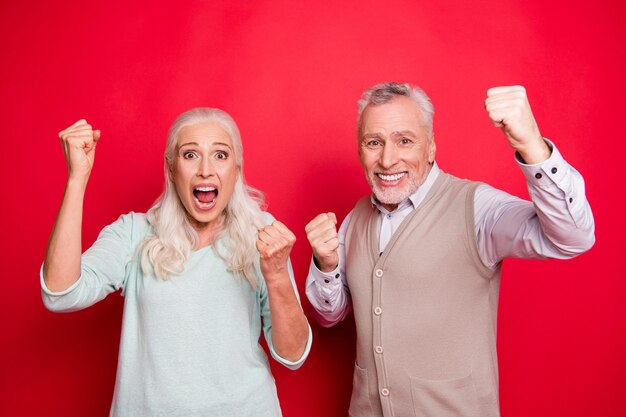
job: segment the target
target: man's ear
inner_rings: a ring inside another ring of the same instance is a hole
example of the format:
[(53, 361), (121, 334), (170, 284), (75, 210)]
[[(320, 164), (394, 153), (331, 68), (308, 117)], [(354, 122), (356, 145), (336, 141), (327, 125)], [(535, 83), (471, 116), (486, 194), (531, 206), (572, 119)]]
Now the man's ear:
[(429, 146), (428, 151), (428, 160), (431, 165), (434, 162), (436, 153), (436, 145), (434, 135), (433, 135), (428, 146)]

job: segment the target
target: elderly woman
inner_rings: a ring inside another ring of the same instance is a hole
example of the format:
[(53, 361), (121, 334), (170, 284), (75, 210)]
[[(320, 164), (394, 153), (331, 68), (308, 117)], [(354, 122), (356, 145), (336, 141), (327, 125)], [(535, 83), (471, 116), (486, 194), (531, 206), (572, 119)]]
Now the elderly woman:
[(272, 356), (288, 368), (296, 369), (303, 363), (310, 349), (311, 330), (300, 306), (289, 259), (295, 236), (282, 224), (261, 210), (262, 194), (244, 184), (242, 165), (242, 147), (239, 131), (231, 116), (218, 109), (196, 108), (180, 115), (170, 129), (165, 154), (165, 191), (146, 214), (130, 212), (103, 230), (94, 245), (81, 255), (81, 226), (84, 195), (101, 132), (94, 129), (83, 119), (59, 133), (67, 161), (68, 178), (63, 199), (50, 239), (41, 274), (43, 297), (46, 307), (54, 311), (72, 311), (88, 307), (120, 288), (125, 299), (119, 361), (111, 416), (280, 416), (281, 412), (267, 357), (259, 343), (261, 325)]

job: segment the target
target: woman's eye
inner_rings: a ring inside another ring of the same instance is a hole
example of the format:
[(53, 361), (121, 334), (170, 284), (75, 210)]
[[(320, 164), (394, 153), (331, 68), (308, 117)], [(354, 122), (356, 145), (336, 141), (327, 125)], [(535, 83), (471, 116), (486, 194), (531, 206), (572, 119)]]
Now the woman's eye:
[(226, 152), (220, 151), (221, 152), (217, 152), (215, 156), (218, 159), (226, 159), (228, 158), (228, 154)]
[(191, 159), (195, 157), (195, 153), (190, 151), (188, 151), (183, 153), (183, 158), (186, 159)]

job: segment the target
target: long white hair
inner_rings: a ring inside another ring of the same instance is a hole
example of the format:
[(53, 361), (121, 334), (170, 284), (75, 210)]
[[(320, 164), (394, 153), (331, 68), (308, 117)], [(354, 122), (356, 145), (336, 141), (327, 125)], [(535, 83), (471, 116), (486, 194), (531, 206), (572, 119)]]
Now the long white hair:
[(211, 108), (195, 108), (181, 114), (174, 122), (169, 130), (165, 153), (165, 190), (148, 211), (147, 218), (154, 230), (154, 234), (147, 237), (139, 247), (142, 270), (146, 273), (153, 272), (159, 279), (167, 279), (174, 275), (182, 273), (191, 252), (198, 242), (198, 236), (188, 219), (186, 210), (180, 200), (174, 184), (169, 175), (169, 167), (173, 161), (178, 135), (183, 127), (203, 122), (216, 122), (229, 134), (234, 146), (234, 156), (238, 171), (234, 190), (221, 218), (222, 227), (214, 242), (214, 248), (219, 256), (227, 263), (229, 269), (239, 276), (243, 275), (256, 288), (256, 272), (258, 268), (256, 241), (257, 231), (262, 225), (262, 207), (264, 203), (264, 195), (259, 191), (246, 185), (243, 176), (243, 151), (239, 129), (231, 116), (222, 110)]

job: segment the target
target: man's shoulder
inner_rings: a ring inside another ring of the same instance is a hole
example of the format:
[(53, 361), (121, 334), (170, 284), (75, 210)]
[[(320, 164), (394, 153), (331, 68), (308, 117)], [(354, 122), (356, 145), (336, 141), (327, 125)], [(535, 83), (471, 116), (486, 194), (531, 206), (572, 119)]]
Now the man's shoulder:
[(364, 211), (368, 211), (374, 209), (375, 207), (372, 201), (372, 196), (371, 194), (367, 194), (358, 199), (350, 214), (351, 215), (354, 213), (358, 213)]
[(441, 173), (441, 180), (449, 186), (456, 188), (466, 188), (464, 187), (474, 188), (482, 185), (486, 185), (485, 183), (465, 178), (461, 178), (451, 174), (445, 173)]

